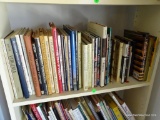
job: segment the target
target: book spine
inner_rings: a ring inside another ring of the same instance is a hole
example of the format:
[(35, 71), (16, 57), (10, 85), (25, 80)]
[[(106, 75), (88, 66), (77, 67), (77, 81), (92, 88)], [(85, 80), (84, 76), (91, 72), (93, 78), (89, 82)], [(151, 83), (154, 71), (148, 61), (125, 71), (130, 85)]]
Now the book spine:
[(20, 41), (19, 35), (15, 35), (17, 45), (19, 53), (20, 58), (22, 65), (22, 66), (24, 73), (25, 79), (27, 84), (28, 92), (29, 90), (29, 95), (30, 95), (34, 94), (32, 92), (31, 85), (29, 77), (27, 70), (26, 65), (24, 58), (23, 52), (22, 51), (22, 47)]
[(25, 42), (26, 48), (29, 61), (31, 71), (32, 75), (32, 79), (33, 81), (36, 94), (36, 96), (41, 96), (41, 93), (39, 84), (38, 77), (36, 69), (35, 61), (34, 58), (32, 45), (31, 40), (31, 36), (25, 36), (25, 40), (24, 38)]
[(57, 119), (51, 106), (50, 109), (52, 115), (54, 119), (54, 120), (58, 120)]
[(46, 51), (46, 47), (49, 47), (47, 46), (46, 45), (46, 41), (45, 43), (44, 37), (42, 34), (40, 37), (40, 44), (42, 52), (42, 55), (44, 68), (46, 79), (46, 81), (48, 89), (48, 94), (52, 94), (53, 93), (52, 90), (52, 83), (50, 77), (50, 76), (49, 73), (50, 75), (49, 69), (48, 62), (47, 58), (48, 59), (47, 55), (48, 53)]
[(88, 50), (87, 45), (82, 45), (82, 78), (83, 84), (83, 88), (85, 91), (88, 90), (88, 52), (87, 48)]
[(94, 76), (95, 70), (95, 64), (94, 66), (95, 61), (94, 57), (95, 49), (95, 39), (92, 39), (92, 43), (91, 46), (92, 48), (91, 53), (92, 51), (91, 56), (91, 64), (92, 62), (91, 68), (92, 66), (91, 71), (91, 75), (92, 79), (91, 77), (92, 81), (92, 86), (91, 87), (93, 88), (95, 83), (94, 79), (95, 80)]
[(16, 63), (18, 72), (19, 74), (19, 76), (21, 83), (23, 94), (25, 97), (25, 98), (29, 98), (29, 92), (27, 87), (27, 83), (26, 83), (24, 74), (21, 61), (20, 58), (17, 45), (16, 40), (15, 38), (11, 38), (11, 43), (13, 50), (13, 51), (15, 58)]
[(100, 120), (100, 118), (99, 118), (97, 113), (96, 113), (92, 103), (90, 102), (89, 101), (88, 105), (91, 111), (96, 119), (96, 120)]
[(44, 94), (44, 91), (41, 77), (39, 64), (38, 61), (37, 51), (36, 50), (35, 43), (32, 43), (33, 51), (34, 56), (35, 60), (36, 67), (38, 78), (40, 84), (41, 94)]
[(67, 113), (68, 119), (66, 120), (72, 120), (72, 118), (70, 114), (67, 109), (65, 109), (66, 115)]
[(42, 120), (42, 119), (37, 109), (35, 104), (31, 104), (30, 106), (37, 120)]
[(59, 91), (61, 94), (63, 90), (62, 84), (61, 73), (60, 66), (59, 57), (58, 46), (57, 33), (55, 26), (53, 29), (52, 27), (52, 32), (54, 47), (54, 49), (56, 61), (56, 67), (58, 79)]
[(105, 107), (102, 101), (99, 103), (99, 104), (107, 120), (110, 119), (109, 115), (106, 109), (105, 108)]
[(11, 41), (9, 39), (5, 39), (5, 40), (4, 42), (4, 38), (2, 42), (3, 42), (3, 45), (5, 41), (4, 49), (6, 49), (6, 54), (7, 54), (6, 58), (9, 58), (5, 60), (9, 62), (7, 65), (8, 65), (8, 69), (11, 76), (11, 83), (13, 87), (13, 91), (16, 99), (24, 97), (23, 96), (22, 90), (19, 77), (17, 68), (14, 55), (12, 48)]
[(106, 111), (109, 117), (109, 119), (113, 120), (112, 119), (112, 115), (109, 109), (109, 106), (105, 103), (107, 102), (103, 101), (103, 104)]
[(80, 111), (77, 107), (76, 109), (73, 110), (73, 113), (76, 119), (81, 120), (85, 120)]
[(30, 84), (31, 82), (32, 95), (35, 95), (35, 91), (32, 78), (31, 72), (28, 59), (25, 45), (23, 35), (20, 35), (20, 39), (22, 47), (24, 58), (26, 64), (27, 70), (29, 76)]
[(76, 47), (75, 40), (74, 35), (75, 37), (74, 32), (73, 33), (72, 31), (70, 40), (71, 50), (71, 55), (72, 69), (73, 83), (74, 90), (77, 90), (77, 81), (76, 74), (77, 76), (76, 67)]
[(81, 75), (81, 32), (78, 32), (78, 67), (79, 77), (78, 75), (79, 79), (79, 88), (82, 88), (82, 84)]
[(54, 51), (53, 38), (49, 37), (49, 44), (50, 52), (52, 67), (53, 74), (55, 85), (56, 94), (57, 93), (59, 93), (58, 80), (56, 68), (55, 56)]
[(69, 111), (70, 117), (71, 115), (72, 120), (76, 120), (75, 115), (74, 117), (73, 110), (71, 108)]
[(44, 68), (42, 55), (40, 43), (39, 38), (36, 38), (35, 40), (35, 44), (38, 58), (38, 61), (40, 69), (40, 73), (42, 81), (42, 83), (44, 90), (44, 94), (48, 94), (48, 91), (47, 86), (45, 73)]
[(78, 58), (78, 32), (76, 30), (75, 35), (75, 50), (76, 64), (76, 80), (77, 90), (79, 90), (79, 71)]
[(106, 40), (108, 39), (101, 39), (101, 61), (100, 65), (101, 63), (100, 70), (100, 86), (103, 87), (104, 85), (105, 74), (105, 70), (106, 56)]
[(48, 116), (49, 120), (54, 120), (54, 118), (50, 110), (48, 113), (50, 115)]
[(49, 78), (51, 86), (52, 93), (56, 92), (55, 91), (55, 87), (53, 79), (53, 75), (51, 63), (51, 60), (49, 47), (48, 36), (44, 36), (45, 43), (46, 53), (47, 60), (48, 66)]
[(94, 86), (97, 86), (97, 73), (98, 67), (97, 65), (98, 61), (97, 63), (98, 59), (98, 39), (96, 37), (95, 41), (94, 50)]
[(70, 38), (69, 36), (68, 47), (68, 54), (69, 62), (69, 66), (70, 80), (70, 89), (73, 90), (74, 89), (73, 86), (73, 82), (72, 73), (72, 69), (71, 56), (71, 49), (70, 42)]
[(79, 103), (78, 107), (83, 116), (85, 120), (90, 120), (90, 119), (87, 113), (81, 103), (79, 101), (78, 105)]
[[(92, 86), (92, 44), (88, 44), (88, 49), (87, 47), (88, 51), (88, 88), (91, 88)], [(85, 63), (85, 65), (86, 65), (86, 64)]]
[(66, 75), (67, 81), (67, 86), (69, 87), (67, 87), (69, 91), (71, 90), (70, 87), (70, 76), (69, 63), (69, 55), (68, 44), (68, 40), (66, 36), (66, 39), (64, 41), (64, 52), (65, 56), (63, 57), (65, 57), (65, 61), (66, 69), (67, 75), (66, 73), (67, 77)]
[(97, 106), (100, 110), (104, 119), (105, 120), (107, 120), (107, 118), (105, 114), (105, 113), (100, 105), (100, 103), (95, 104), (97, 105)]
[(36, 107), (42, 119), (42, 120), (46, 120), (46, 119), (40, 107), (41, 106), (38, 106)]
[(61, 120), (65, 120), (63, 113), (62, 114), (61, 109), (58, 103), (56, 101), (55, 106), (57, 110)]
[(95, 84), (100, 85), (100, 61), (101, 55), (100, 57), (101, 53), (100, 55), (101, 51), (100, 53), (101, 49), (101, 39), (99, 37), (98, 42), (97, 55), (97, 83)]
[(62, 47), (61, 38), (59, 34), (58, 37), (58, 50), (59, 54), (60, 68), (61, 72), (62, 86), (64, 92), (65, 90), (65, 82), (64, 78), (63, 65), (62, 51)]

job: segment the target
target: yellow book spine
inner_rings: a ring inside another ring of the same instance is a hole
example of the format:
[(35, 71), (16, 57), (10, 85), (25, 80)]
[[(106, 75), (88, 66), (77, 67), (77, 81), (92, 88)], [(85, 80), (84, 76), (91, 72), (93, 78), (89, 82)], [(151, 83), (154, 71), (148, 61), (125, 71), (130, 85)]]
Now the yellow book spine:
[(44, 64), (44, 69), (46, 77), (46, 80), (48, 88), (48, 94), (52, 94), (53, 93), (52, 90), (52, 85), (51, 84), (49, 72), (48, 63), (46, 51), (46, 47), (44, 39), (44, 37), (42, 34), (40, 37), (40, 41), (42, 53), (42, 56)]

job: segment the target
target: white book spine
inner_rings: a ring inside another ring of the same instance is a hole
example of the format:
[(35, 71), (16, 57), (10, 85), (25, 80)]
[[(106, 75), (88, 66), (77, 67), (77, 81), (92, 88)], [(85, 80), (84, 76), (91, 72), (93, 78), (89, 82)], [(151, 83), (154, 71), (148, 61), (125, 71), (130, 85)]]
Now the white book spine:
[(11, 69), (9, 66), (9, 60), (7, 56), (7, 52), (6, 47), (4, 41), (4, 39), (1, 39), (1, 43), (4, 54), (5, 59), (7, 66), (8, 71), (11, 83), (11, 84), (15, 98), (17, 99), (18, 97), (16, 90), (15, 84), (13, 78), (12, 74)]
[(71, 114), (72, 120), (76, 120), (75, 115), (74, 117), (73, 110), (71, 108), (69, 111), (70, 116)]
[(79, 109), (77, 108), (73, 110), (73, 113), (76, 118), (76, 120), (78, 119), (79, 120), (84, 120), (84, 119)]
[(55, 120), (50, 110), (48, 113), (51, 120)]
[(49, 74), (50, 78), (51, 82), (50, 80), (51, 83), (52, 89), (53, 94), (55, 91), (55, 86), (53, 78), (52, 68), (51, 64), (51, 60), (49, 47), (48, 38), (49, 37), (45, 36), (44, 37), (46, 48), (47, 62), (48, 60), (47, 64), (48, 63), (49, 72), (50, 76)]
[(92, 86), (92, 44), (88, 44), (88, 87), (91, 88)]
[(100, 78), (100, 86), (103, 87), (104, 86), (105, 72), (105, 60), (106, 62), (105, 57), (104, 57), (102, 58), (101, 59), (101, 70), (100, 75), (101, 73)]
[(51, 61), (52, 67), (53, 75), (55, 86), (56, 93), (60, 93), (59, 92), (58, 80), (56, 68), (55, 56), (54, 51), (53, 40), (52, 36), (50, 37), (49, 38), (49, 45), (50, 51)]
[(32, 95), (35, 95), (35, 91), (32, 78), (29, 64), (27, 55), (26, 50), (25, 43), (24, 42), (23, 35), (20, 35), (20, 39), (23, 53), (26, 65), (27, 71), (29, 76), (30, 84), (31, 82)]
[(131, 120), (135, 120), (135, 119), (130, 110), (126, 104), (125, 102), (124, 104), (123, 102), (122, 107), (130, 119)]
[(41, 110), (40, 106), (38, 106), (36, 107), (42, 119), (42, 120), (46, 120), (44, 114), (43, 116), (43, 112)]
[(62, 61), (63, 63), (62, 58), (62, 51), (61, 42), (61, 38), (59, 34), (58, 36), (58, 48), (60, 61), (60, 67), (62, 80), (63, 91), (65, 91), (65, 86), (64, 77), (63, 68), (63, 64)]
[(97, 103), (97, 105), (101, 112), (104, 119), (104, 120), (108, 120), (105, 114), (105, 113), (99, 103)]
[(95, 83), (94, 82), (95, 77), (94, 79), (95, 76), (94, 73), (95, 72), (94, 65), (94, 51), (95, 43), (95, 39), (93, 39), (92, 42), (92, 70), (91, 68), (92, 72), (92, 88), (93, 88)]
[(82, 78), (83, 84), (83, 88), (85, 91), (88, 90), (88, 54), (87, 45), (82, 45)]
[(54, 120), (58, 120), (57, 119), (51, 106), (50, 109), (52, 115), (54, 119)]
[(31, 88), (31, 84), (27, 70), (25, 61), (24, 56), (22, 50), (22, 48), (19, 35), (15, 35), (17, 44), (20, 57), (22, 64), (22, 66), (24, 73), (27, 85), (28, 91), (29, 91), (29, 95), (32, 95), (33, 93)]
[(53, 119), (51, 118), (49, 114), (48, 119), (51, 120)]
[(81, 51), (81, 34), (82, 33), (78, 32), (78, 67), (79, 71), (78, 69), (79, 75), (79, 88), (83, 87), (82, 86), (81, 72), (81, 54), (82, 56)]
[(105, 107), (107, 113), (110, 119), (110, 120), (114, 120), (112, 118), (112, 115), (109, 109), (109, 105), (108, 107), (105, 102), (104, 100), (103, 103)]

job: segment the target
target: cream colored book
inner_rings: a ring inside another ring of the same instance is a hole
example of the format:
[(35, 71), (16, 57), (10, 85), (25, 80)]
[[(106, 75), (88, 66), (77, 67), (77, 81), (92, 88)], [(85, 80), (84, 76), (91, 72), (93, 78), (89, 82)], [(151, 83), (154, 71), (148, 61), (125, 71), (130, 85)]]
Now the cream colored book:
[(55, 56), (54, 50), (53, 39), (51, 32), (51, 30), (48, 30), (48, 38), (49, 46), (50, 54), (52, 69), (53, 73), (53, 77), (55, 86), (55, 89), (56, 93), (59, 93), (59, 89), (58, 80), (56, 67)]
[(85, 91), (88, 90), (88, 44), (83, 41), (85, 40), (82, 36), (82, 76), (83, 88)]
[(78, 69), (79, 75), (79, 88), (82, 88), (82, 84), (81, 73), (81, 56), (82, 58), (81, 54), (82, 56), (81, 49), (81, 44), (82, 42), (81, 37), (81, 33), (82, 32), (78, 31), (78, 67), (79, 71)]
[(51, 82), (51, 86), (53, 94), (55, 91), (55, 86), (54, 82), (52, 69), (51, 60), (49, 47), (49, 43), (48, 39), (49, 41), (48, 36), (48, 31), (46, 31), (48, 30), (44, 31), (44, 38), (46, 49), (46, 54), (48, 66), (49, 72), (49, 78)]
[(46, 46), (46, 43), (44, 39), (44, 35), (43, 30), (39, 30), (39, 34), (41, 49), (42, 55), (44, 66), (44, 68), (46, 79), (47, 84), (48, 88), (48, 94), (52, 94), (53, 93), (52, 86), (52, 82), (50, 78), (51, 78), (50, 75), (49, 69), (47, 56), (46, 47), (50, 48), (48, 47), (50, 46)]

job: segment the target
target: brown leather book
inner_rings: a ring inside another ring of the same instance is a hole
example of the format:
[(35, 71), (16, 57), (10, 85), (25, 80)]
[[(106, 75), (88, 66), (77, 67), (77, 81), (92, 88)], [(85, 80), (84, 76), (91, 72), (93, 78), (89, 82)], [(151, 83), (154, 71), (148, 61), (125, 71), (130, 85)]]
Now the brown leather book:
[(34, 86), (35, 92), (36, 92), (36, 96), (41, 96), (41, 93), (40, 86), (37, 73), (36, 66), (34, 58), (33, 50), (32, 45), (32, 37), (31, 39), (32, 31), (30, 30), (28, 30), (24, 36), (24, 40), (26, 48), (28, 59), (31, 70), (32, 78)]

